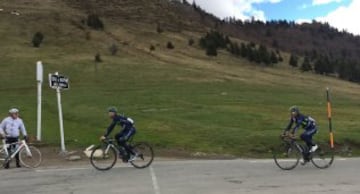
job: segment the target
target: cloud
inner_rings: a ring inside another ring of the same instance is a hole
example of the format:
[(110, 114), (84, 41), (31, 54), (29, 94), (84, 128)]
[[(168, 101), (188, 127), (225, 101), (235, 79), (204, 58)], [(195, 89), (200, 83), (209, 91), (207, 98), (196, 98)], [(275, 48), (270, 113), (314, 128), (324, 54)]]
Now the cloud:
[(303, 4), (299, 6), (298, 7), (299, 10), (303, 10), (308, 8), (311, 6), (308, 4)]
[(352, 0), (352, 2), (347, 6), (341, 6), (339, 7), (335, 10), (322, 17), (316, 18), (316, 20), (322, 22), (326, 22), (340, 30), (345, 30), (349, 32), (353, 33), (357, 35), (360, 35), (360, 26), (357, 22), (357, 18), (360, 18), (360, 11), (359, 13), (360, 7), (360, 1), (358, 0)]
[(313, 0), (312, 3), (313, 6), (319, 5), (323, 5), (332, 3), (336, 3), (334, 2), (339, 3), (343, 1), (341, 0)]
[[(195, 0), (196, 4), (200, 5), (200, 7), (201, 7), (207, 11), (221, 18), (230, 17), (235, 17), (242, 20), (249, 19), (252, 17), (256, 18), (255, 19), (264, 21), (266, 20), (265, 13), (261, 10), (257, 9), (252, 5), (256, 4), (267, 3), (271, 3), (273, 4), (281, 2), (283, 0), (220, 0)], [(187, 1), (192, 2), (192, 0)]]

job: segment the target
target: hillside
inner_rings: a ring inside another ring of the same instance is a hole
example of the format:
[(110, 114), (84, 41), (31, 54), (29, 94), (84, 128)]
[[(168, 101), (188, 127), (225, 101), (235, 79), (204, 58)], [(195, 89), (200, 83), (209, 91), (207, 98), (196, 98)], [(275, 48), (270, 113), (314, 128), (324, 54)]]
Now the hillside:
[[(327, 86), (331, 86), (334, 104), (334, 127), (336, 131), (335, 137), (338, 144), (360, 145), (358, 127), (360, 85), (329, 77), (299, 71), (288, 66), (289, 52), (282, 52), (285, 61), (269, 68), (256, 65), (240, 57), (235, 57), (221, 49), (217, 57), (208, 57), (198, 45), (189, 46), (187, 41), (191, 38), (197, 40), (213, 27), (212, 23), (217, 19), (209, 15), (200, 15), (188, 5), (159, 0), (154, 3), (143, 0), (100, 1), (22, 0), (5, 0), (0, 2), (0, 31), (1, 42), (0, 47), (1, 64), (0, 116), (6, 116), (6, 110), (11, 106), (18, 106), (30, 132), (35, 135), (36, 106), (35, 61), (42, 60), (45, 65), (45, 73), (58, 71), (69, 76), (71, 81), (71, 90), (63, 92), (63, 104), (67, 144), (71, 146), (86, 146), (97, 142), (109, 122), (104, 111), (111, 105), (117, 105), (121, 111), (134, 118), (139, 132), (137, 138), (151, 142), (158, 149), (190, 153), (199, 151), (203, 152), (244, 156), (268, 153), (270, 147), (277, 143), (279, 133), (288, 120), (288, 107), (294, 104), (301, 106), (305, 113), (309, 113), (318, 120), (321, 130), (317, 138), (324, 142), (328, 138), (324, 90)], [(44, 85), (44, 142), (57, 146), (59, 138), (55, 92)], [(99, 15), (104, 24), (104, 30), (94, 30), (83, 24), (89, 13), (95, 13)], [(38, 31), (44, 33), (44, 40), (39, 49), (31, 45), (32, 36)], [(118, 53), (112, 56), (108, 48), (115, 43), (118, 48)], [(94, 56), (98, 52), (102, 59), (101, 63), (94, 63)], [(167, 41), (173, 42), (175, 48), (171, 50), (166, 48)], [(240, 42), (249, 41), (233, 35), (232, 40)], [(163, 34), (156, 32), (158, 22), (164, 30)], [(17, 10), (21, 15), (9, 14), (13, 10)], [(154, 51), (149, 50), (150, 45), (155, 47)], [(181, 18), (181, 25), (175, 23)]]

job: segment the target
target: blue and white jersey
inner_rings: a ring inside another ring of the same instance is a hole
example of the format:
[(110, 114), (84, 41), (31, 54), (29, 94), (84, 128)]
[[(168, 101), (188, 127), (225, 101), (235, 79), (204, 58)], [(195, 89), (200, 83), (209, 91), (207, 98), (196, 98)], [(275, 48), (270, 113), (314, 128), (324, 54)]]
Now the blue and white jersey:
[(289, 131), (293, 125), (294, 124), (295, 126), (292, 131), (294, 134), (301, 126), (304, 130), (309, 131), (310, 131), (316, 128), (316, 121), (312, 117), (303, 115), (304, 114), (299, 114), (295, 117), (290, 118), (290, 121), (288, 125), (285, 130), (285, 131)]
[(134, 120), (133, 120), (130, 118), (124, 116), (116, 115), (113, 119), (113, 120), (109, 127), (108, 127), (104, 136), (107, 137), (112, 132), (116, 125), (120, 125), (122, 128), (122, 133), (126, 133), (132, 129), (136, 129), (134, 127)]
[(4, 135), (7, 137), (11, 137), (16, 138), (20, 136), (20, 132), (21, 132), (23, 136), (27, 136), (27, 134), (25, 126), (21, 118), (13, 119), (13, 118), (9, 116), (2, 121), (0, 125), (0, 134)]

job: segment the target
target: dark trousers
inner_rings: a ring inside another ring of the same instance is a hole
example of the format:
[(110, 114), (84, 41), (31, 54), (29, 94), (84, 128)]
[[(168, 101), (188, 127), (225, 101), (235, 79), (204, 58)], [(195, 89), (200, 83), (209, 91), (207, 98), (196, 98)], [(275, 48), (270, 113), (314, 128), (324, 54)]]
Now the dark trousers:
[(125, 130), (115, 135), (115, 138), (119, 146), (123, 147), (129, 156), (129, 154), (134, 154), (132, 150), (127, 143), (128, 140), (136, 133), (136, 129), (134, 128), (130, 128), (132, 129)]
[(315, 135), (317, 133), (317, 129), (315, 126), (315, 128), (308, 130), (307, 130), (303, 133), (302, 133), (300, 137), (301, 137), (301, 138), (306, 144), (309, 148), (310, 148), (315, 145), (312, 140), (314, 134)]
[[(19, 138), (17, 137), (7, 137), (6, 139), (6, 143), (9, 144), (18, 142)], [(12, 145), (7, 148), (9, 155), (13, 154), (11, 152), (11, 150), (15, 151), (17, 147), (17, 144), (14, 144)], [(20, 164), (19, 158), (19, 154), (18, 152), (15, 156), (17, 166), (18, 165)], [(9, 163), (5, 164), (8, 166), (9, 166)]]

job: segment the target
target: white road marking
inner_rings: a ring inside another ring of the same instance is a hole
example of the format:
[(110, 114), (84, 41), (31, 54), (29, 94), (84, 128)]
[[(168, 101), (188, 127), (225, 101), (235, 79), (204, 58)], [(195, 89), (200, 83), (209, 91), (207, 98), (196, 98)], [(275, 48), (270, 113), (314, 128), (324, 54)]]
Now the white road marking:
[(153, 187), (155, 194), (161, 194), (160, 191), (160, 190), (157, 179), (155, 172), (152, 166), (150, 166), (150, 174), (152, 179)]

